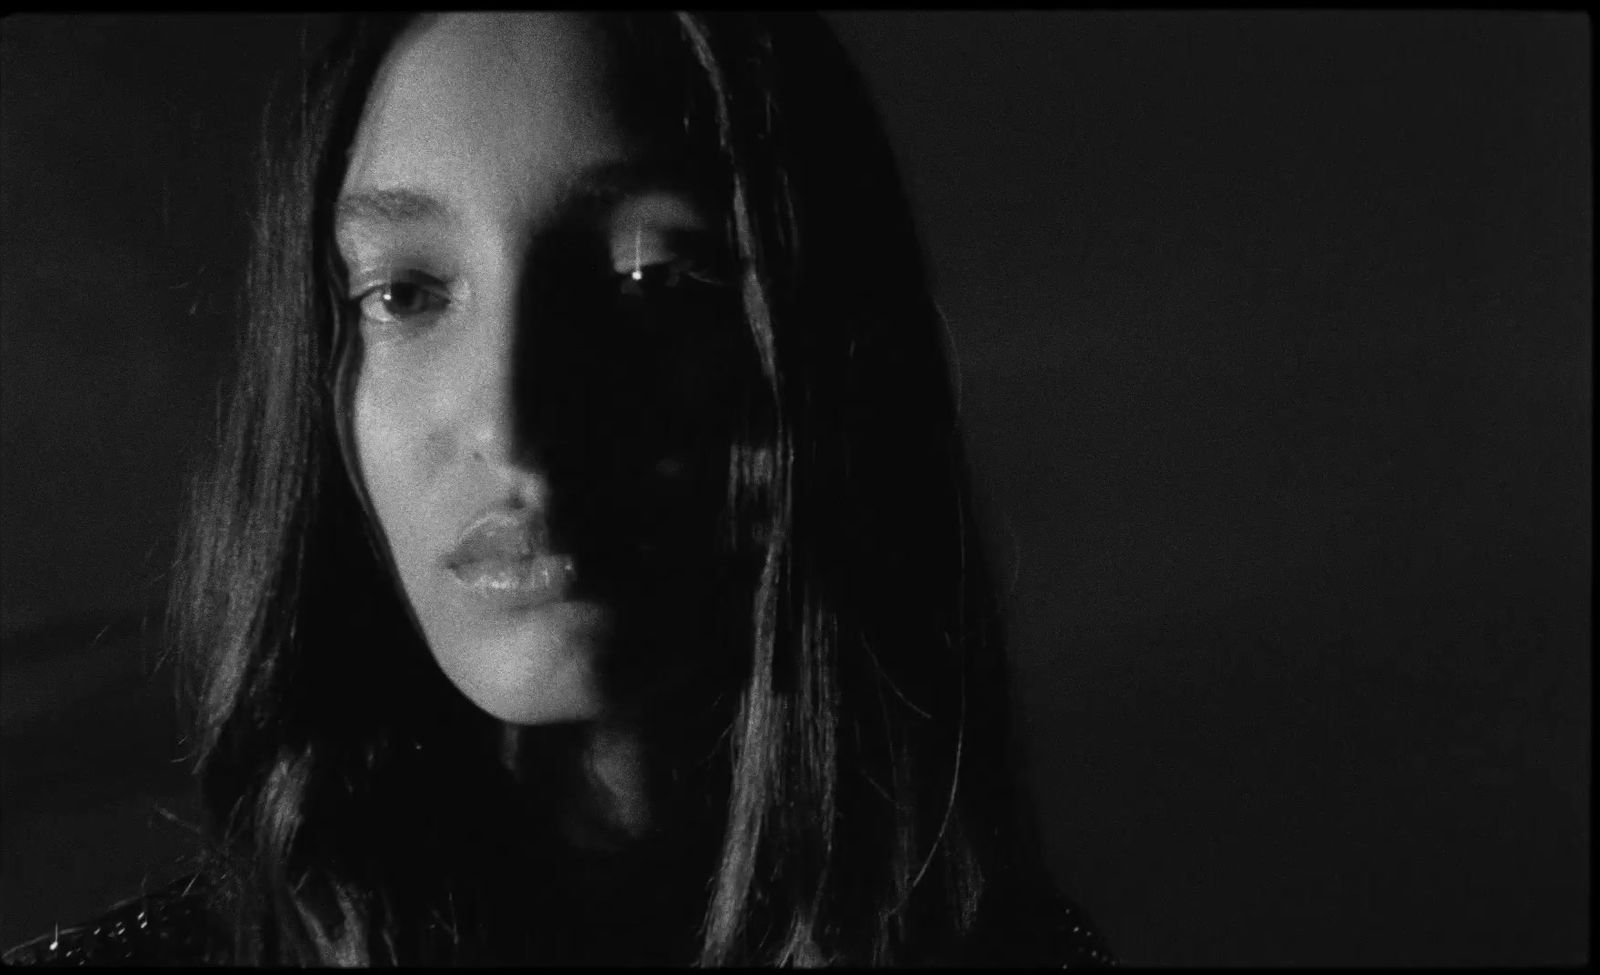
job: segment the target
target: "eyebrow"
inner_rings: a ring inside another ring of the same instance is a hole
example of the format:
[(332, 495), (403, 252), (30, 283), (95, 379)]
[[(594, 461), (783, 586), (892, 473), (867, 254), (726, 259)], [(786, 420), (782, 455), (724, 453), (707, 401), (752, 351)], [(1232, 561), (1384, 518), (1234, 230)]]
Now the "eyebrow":
[(681, 160), (659, 157), (646, 157), (641, 159), (621, 160), (596, 164), (581, 170), (567, 181), (558, 195), (554, 211), (564, 213), (576, 209), (609, 206), (624, 198), (652, 193), (677, 193), (699, 202), (702, 192)]
[(399, 224), (426, 222), (450, 222), (455, 216), (453, 209), (437, 198), (417, 190), (403, 187), (369, 189), (341, 196), (336, 207), (336, 223), (340, 225), (350, 222)]
[[(658, 157), (597, 163), (578, 171), (562, 184), (549, 211), (559, 219), (606, 209), (626, 198), (654, 193), (679, 193), (697, 205), (703, 205), (703, 192), (681, 161)], [(402, 225), (422, 223), (461, 223), (459, 211), (442, 199), (417, 188), (398, 186), (359, 190), (339, 197), (335, 210), (336, 228), (352, 223)]]

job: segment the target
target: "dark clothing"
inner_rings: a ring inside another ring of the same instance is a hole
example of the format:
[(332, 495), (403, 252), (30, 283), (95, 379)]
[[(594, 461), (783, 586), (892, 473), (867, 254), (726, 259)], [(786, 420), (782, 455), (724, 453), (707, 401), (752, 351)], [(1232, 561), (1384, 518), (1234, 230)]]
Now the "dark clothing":
[(996, 901), (986, 912), (988, 918), (979, 922), (963, 955), (962, 966), (978, 968), (1036, 968), (1101, 969), (1117, 966), (1117, 962), (1102, 935), (1078, 905), (1051, 889), (1043, 897)]
[(6, 951), (0, 959), (9, 965), (83, 966), (118, 965), (164, 967), (223, 965), (230, 961), (226, 940), (216, 926), (206, 906), (207, 889), (192, 876), (118, 904), (100, 918), (87, 924), (59, 929)]
[[(230, 943), (206, 909), (208, 889), (195, 878), (187, 878), (122, 903), (94, 922), (52, 932), (8, 950), (0, 958), (7, 965), (75, 966), (122, 965), (160, 967), (223, 965), (231, 963)], [(1011, 925), (1000, 919), (980, 932), (965, 963), (977, 967), (1050, 967), (1100, 969), (1117, 964), (1102, 939), (1079, 908), (1062, 898), (1053, 922)]]

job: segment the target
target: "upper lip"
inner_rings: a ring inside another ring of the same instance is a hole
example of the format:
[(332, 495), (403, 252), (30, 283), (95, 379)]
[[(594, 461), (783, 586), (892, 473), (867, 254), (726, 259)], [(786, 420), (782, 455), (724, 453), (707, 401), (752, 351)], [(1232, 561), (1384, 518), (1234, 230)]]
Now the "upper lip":
[(549, 554), (548, 531), (542, 512), (531, 508), (515, 508), (496, 506), (474, 518), (463, 530), (455, 545), (446, 556), (445, 563), (451, 568), (488, 561), (521, 561)]

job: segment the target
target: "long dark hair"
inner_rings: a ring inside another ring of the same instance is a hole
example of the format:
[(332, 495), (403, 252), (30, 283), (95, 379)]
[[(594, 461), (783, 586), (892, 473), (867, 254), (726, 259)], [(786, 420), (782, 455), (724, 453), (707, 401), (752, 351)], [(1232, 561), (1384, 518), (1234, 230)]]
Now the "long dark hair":
[[(728, 242), (739, 263), (753, 393), (730, 454), (726, 519), (743, 595), (736, 685), (721, 705), (709, 772), (718, 809), (695, 958), (702, 963), (906, 963), (959, 958), (992, 917), (1047, 889), (1010, 739), (1000, 609), (976, 519), (940, 317), (889, 145), (859, 76), (819, 16), (661, 15), (619, 19), (612, 34), (653, 71), (670, 71), (686, 131), (707, 146), (727, 175)], [(449, 685), (425, 650), (372, 533), (358, 478), (349, 477), (340, 428), (347, 348), (332, 240), (332, 206), (369, 87), (403, 20), (355, 20), (283, 99), (287, 119), (273, 123), (248, 292), (250, 303), (236, 386), (214, 470), (200, 482), (173, 603), (177, 644), (185, 655), (195, 763), (216, 852), (210, 869), (242, 962), (490, 960), (507, 944), (496, 931), (556, 901), (499, 903), (500, 838), (529, 831), (511, 810), (487, 719)]]

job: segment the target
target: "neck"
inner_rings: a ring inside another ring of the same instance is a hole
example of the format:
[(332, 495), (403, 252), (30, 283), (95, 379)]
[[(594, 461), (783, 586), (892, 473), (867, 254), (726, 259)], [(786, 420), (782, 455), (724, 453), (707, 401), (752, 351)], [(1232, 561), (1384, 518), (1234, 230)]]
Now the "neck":
[[(716, 851), (705, 844), (713, 837), (703, 817), (684, 816), (682, 788), (667, 784), (674, 778), (658, 767), (672, 750), (632, 721), (611, 721), (577, 725), (503, 729), (500, 757), (518, 783), (526, 809), (538, 820), (551, 825), (577, 867), (560, 893), (560, 911), (574, 912), (567, 934), (578, 957), (641, 964), (685, 964), (698, 953), (698, 931), (704, 909), (704, 886)], [(634, 933), (620, 942), (611, 934), (619, 927)]]
[[(563, 785), (557, 807), (551, 811), (572, 849), (593, 852), (615, 852), (650, 833), (656, 813), (648, 785), (648, 765), (640, 734), (630, 723), (619, 720), (604, 720), (554, 729), (535, 729), (508, 725), (502, 730), (501, 761), (525, 789), (545, 802), (551, 794), (549, 776), (553, 773)], [(547, 740), (552, 752), (534, 757), (533, 736), (541, 738), (540, 751)]]

